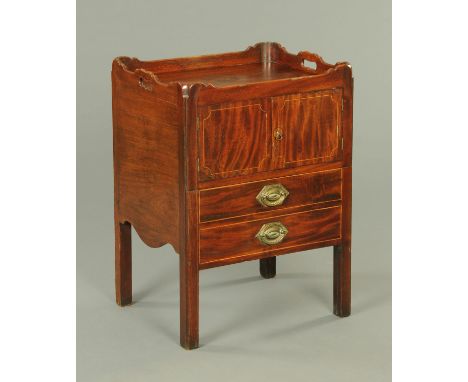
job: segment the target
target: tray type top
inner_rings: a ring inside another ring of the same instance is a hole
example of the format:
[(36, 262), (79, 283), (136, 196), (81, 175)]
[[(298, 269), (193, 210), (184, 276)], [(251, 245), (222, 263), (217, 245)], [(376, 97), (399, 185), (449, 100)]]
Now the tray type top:
[[(151, 61), (141, 61), (135, 58), (120, 57), (115, 60), (125, 69), (131, 72), (140, 72), (151, 76), (155, 81), (165, 84), (178, 83), (182, 85), (200, 84), (219, 88), (286, 79), (293, 79), (326, 74), (330, 70), (336, 69), (340, 65), (350, 65), (344, 62), (333, 65), (326, 63), (319, 55), (304, 51), (300, 52), (296, 55), (289, 53), (278, 43), (264, 42), (259, 43), (240, 52)], [(312, 63), (311, 67), (303, 65), (305, 61)]]

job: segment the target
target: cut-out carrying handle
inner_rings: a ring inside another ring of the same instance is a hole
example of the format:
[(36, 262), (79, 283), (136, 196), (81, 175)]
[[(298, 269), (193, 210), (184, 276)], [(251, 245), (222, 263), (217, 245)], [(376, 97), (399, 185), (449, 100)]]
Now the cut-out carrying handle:
[[(331, 65), (327, 63), (323, 60), (321, 56), (317, 55), (317, 54), (306, 51), (302, 51), (297, 54), (298, 58), (302, 60), (303, 64), (303, 66), (311, 70), (313, 70), (317, 72), (322, 72), (334, 67)], [(315, 63), (316, 67), (315, 69), (305, 65), (305, 61), (309, 61), (310, 62)]]
[(138, 83), (140, 87), (147, 91), (151, 92), (159, 86), (162, 86), (167, 87), (168, 85), (159, 81), (159, 79), (156, 74), (148, 70), (139, 68), (134, 71), (135, 78), (136, 76)]
[(145, 70), (139, 69), (138, 68), (135, 72), (136, 76), (138, 79), (138, 85), (147, 91), (151, 91), (153, 90), (154, 82), (154, 76), (153, 76)]

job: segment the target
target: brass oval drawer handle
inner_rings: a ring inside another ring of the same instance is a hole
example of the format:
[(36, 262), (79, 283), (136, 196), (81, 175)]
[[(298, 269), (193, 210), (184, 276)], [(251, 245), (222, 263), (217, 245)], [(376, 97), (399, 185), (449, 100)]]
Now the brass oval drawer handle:
[(288, 232), (287, 228), (280, 222), (272, 222), (263, 225), (255, 237), (263, 244), (268, 245), (274, 245), (282, 242)]
[(264, 186), (257, 196), (256, 199), (262, 206), (267, 207), (278, 206), (282, 204), (289, 194), (288, 190), (284, 186), (280, 184), (273, 184)]

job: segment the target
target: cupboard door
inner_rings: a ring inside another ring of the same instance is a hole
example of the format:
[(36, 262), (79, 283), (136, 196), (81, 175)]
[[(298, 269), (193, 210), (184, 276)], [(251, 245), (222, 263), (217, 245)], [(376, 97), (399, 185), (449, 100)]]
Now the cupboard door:
[(342, 128), (341, 124), (342, 104), (342, 93), (340, 88), (320, 91), (282, 96), (273, 98), (273, 131), (275, 155), (278, 159), (277, 167), (294, 167), (304, 165), (329, 162), (340, 160), (342, 156)]
[(268, 169), (271, 157), (272, 146), (271, 123), (265, 102), (262, 100), (254, 101), (236, 102), (218, 105), (210, 105), (199, 110), (198, 119), (199, 163), (199, 176), (200, 180), (229, 177), (248, 174)]

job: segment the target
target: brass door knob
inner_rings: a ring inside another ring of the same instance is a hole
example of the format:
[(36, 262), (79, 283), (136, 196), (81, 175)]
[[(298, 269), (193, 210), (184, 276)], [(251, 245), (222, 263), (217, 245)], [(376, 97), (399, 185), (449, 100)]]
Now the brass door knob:
[(267, 207), (278, 206), (282, 204), (289, 194), (288, 190), (284, 186), (280, 184), (273, 184), (264, 186), (257, 196), (256, 199), (262, 206)]
[(278, 140), (282, 140), (283, 136), (283, 134), (281, 130), (279, 129), (277, 129), (274, 134), (275, 139)]
[(280, 222), (272, 222), (263, 225), (255, 237), (263, 244), (268, 245), (274, 245), (282, 242), (288, 232), (287, 228)]

